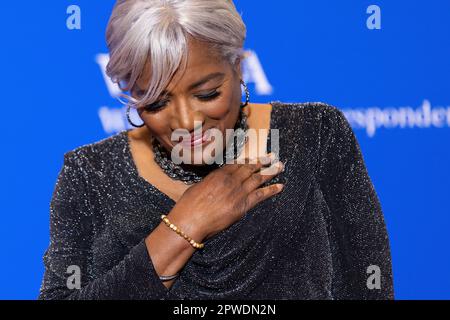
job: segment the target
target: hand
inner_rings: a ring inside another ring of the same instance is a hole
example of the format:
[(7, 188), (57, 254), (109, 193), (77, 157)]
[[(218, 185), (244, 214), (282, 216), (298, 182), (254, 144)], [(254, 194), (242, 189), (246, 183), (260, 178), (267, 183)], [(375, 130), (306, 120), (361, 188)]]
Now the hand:
[(240, 219), (248, 211), (261, 202), (273, 196), (282, 190), (283, 184), (274, 184), (261, 188), (260, 186), (282, 172), (284, 166), (280, 160), (272, 162), (275, 158), (266, 156), (251, 160), (245, 158), (245, 163), (226, 164), (210, 173), (201, 181), (186, 190), (173, 209), (170, 214), (176, 214), (179, 219), (181, 215), (183, 220), (188, 219), (191, 231), (195, 225), (195, 234), (206, 239), (225, 229)]

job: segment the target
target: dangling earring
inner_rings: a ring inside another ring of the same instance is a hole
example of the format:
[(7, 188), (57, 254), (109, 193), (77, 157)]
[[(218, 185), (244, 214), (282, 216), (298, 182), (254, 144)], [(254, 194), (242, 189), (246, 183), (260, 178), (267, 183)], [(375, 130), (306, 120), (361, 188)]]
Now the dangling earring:
[(249, 102), (250, 96), (248, 88), (244, 81), (241, 79), (240, 78), (240, 82), (244, 87), (246, 98), (246, 99), (245, 103), (241, 103), (241, 108), (243, 108), (247, 106)]
[(130, 105), (128, 105), (126, 113), (127, 119), (130, 124), (135, 127), (139, 128), (144, 126), (146, 124), (144, 123), (140, 124), (142, 125), (136, 125), (131, 121), (130, 114)]

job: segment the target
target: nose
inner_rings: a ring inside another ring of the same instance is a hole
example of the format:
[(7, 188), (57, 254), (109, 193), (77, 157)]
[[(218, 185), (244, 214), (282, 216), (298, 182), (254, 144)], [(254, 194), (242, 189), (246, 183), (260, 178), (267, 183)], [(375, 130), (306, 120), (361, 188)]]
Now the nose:
[(205, 116), (201, 111), (195, 110), (191, 107), (186, 104), (181, 104), (177, 107), (173, 108), (173, 112), (171, 116), (171, 128), (173, 132), (177, 129), (183, 129), (188, 131), (189, 135), (194, 134), (194, 130), (202, 130), (200, 129), (204, 124), (205, 120)]

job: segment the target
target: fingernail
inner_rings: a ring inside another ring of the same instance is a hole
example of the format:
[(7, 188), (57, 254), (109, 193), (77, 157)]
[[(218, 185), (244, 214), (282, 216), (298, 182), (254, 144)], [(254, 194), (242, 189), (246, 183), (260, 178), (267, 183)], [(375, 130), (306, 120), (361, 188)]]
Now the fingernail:
[(270, 163), (271, 163), (272, 160), (270, 154), (263, 156), (260, 158), (260, 160), (263, 164)]
[(278, 169), (280, 171), (284, 169), (284, 165), (281, 161), (277, 161), (272, 164), (272, 165)]
[(276, 154), (272, 152), (271, 151), (268, 155), (271, 160), (275, 160), (276, 158)]

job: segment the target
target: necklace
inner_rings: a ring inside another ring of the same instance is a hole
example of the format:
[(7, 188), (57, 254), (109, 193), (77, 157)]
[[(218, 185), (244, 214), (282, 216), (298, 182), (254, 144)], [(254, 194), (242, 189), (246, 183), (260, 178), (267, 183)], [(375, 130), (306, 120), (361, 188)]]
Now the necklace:
[(225, 149), (225, 153), (222, 152), (222, 162), (210, 164), (200, 166), (188, 165), (175, 164), (170, 158), (166, 149), (161, 145), (157, 139), (152, 139), (152, 145), (155, 161), (169, 177), (176, 180), (180, 180), (189, 185), (200, 181), (208, 174), (214, 170), (221, 167), (226, 163), (228, 159), (236, 159), (241, 153), (245, 144), (248, 139), (247, 132), (248, 128), (246, 115), (240, 107), (238, 119), (234, 128), (234, 133), (227, 146)]

